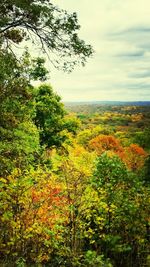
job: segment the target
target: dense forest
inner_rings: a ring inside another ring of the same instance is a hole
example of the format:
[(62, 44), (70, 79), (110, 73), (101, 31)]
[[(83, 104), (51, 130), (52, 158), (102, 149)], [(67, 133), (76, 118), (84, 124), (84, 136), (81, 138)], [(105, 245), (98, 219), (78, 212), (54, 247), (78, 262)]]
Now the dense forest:
[[(60, 97), (47, 81), (49, 73), (45, 66), (45, 59), (31, 56), (29, 49), (25, 49), (22, 55), (18, 56), (14, 47), (23, 41), (28, 40), (33, 41), (33, 46), (37, 42), (46, 54), (53, 53), (62, 61), (54, 59), (51, 63), (67, 72), (73, 69), (76, 64), (80, 63), (84, 65), (87, 59), (93, 52), (91, 47), (78, 38), (77, 32), (79, 28), (76, 13), (70, 15), (47, 0), (36, 1), (32, 0), (5, 0), (0, 6), (0, 149), (0, 267), (11, 267), (47, 266), (56, 267), (139, 267), (150, 266), (150, 122), (150, 105), (139, 105), (92, 104), (64, 105)], [(40, 86), (34, 86), (32, 81), (38, 81)]]

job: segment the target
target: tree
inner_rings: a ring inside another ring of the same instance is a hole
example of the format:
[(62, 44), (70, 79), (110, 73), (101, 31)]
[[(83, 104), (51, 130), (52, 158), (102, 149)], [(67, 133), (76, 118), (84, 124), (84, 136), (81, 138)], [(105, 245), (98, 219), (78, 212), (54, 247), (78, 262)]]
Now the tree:
[(137, 171), (141, 169), (144, 165), (147, 155), (147, 154), (144, 150), (143, 148), (136, 144), (131, 144), (130, 146), (125, 149), (125, 154), (123, 159), (126, 164), (130, 170), (131, 169), (133, 171)]
[(12, 44), (20, 44), (24, 40), (30, 40), (34, 44), (39, 44), (43, 51), (52, 53), (49, 58), (52, 64), (56, 67), (60, 67), (64, 70), (69, 71), (73, 69), (75, 64), (80, 63), (84, 65), (86, 58), (90, 56), (93, 52), (91, 46), (85, 44), (85, 42), (78, 37), (78, 32), (80, 28), (78, 22), (76, 13), (68, 14), (66, 11), (59, 8), (49, 0), (19, 0), (5, 0), (0, 3), (0, 42), (4, 45), (6, 49), (12, 49)]
[(67, 211), (66, 206), (66, 199), (62, 194), (62, 190), (57, 183), (55, 177), (50, 172), (45, 173), (40, 169), (33, 171), (22, 173), (20, 169), (15, 169), (11, 174), (4, 178), (0, 178), (0, 186), (1, 190), (0, 199), (1, 214), (0, 219), (0, 228), (1, 232), (0, 241), (0, 249), (1, 253), (0, 258), (0, 264), (7, 266), (26, 266), (19, 264), (19, 261), (25, 261), (28, 267), (32, 263), (35, 265), (41, 263), (42, 265), (53, 258), (53, 254), (60, 249), (63, 237), (64, 225), (66, 218)]
[(97, 159), (95, 171), (90, 185), (86, 188), (81, 200), (80, 213), (82, 214), (81, 223), (83, 235), (83, 243), (85, 240), (87, 248), (94, 250), (98, 253), (102, 253), (106, 258), (110, 257), (114, 266), (144, 266), (146, 258), (143, 253), (148, 253), (149, 249), (148, 241), (149, 235), (149, 189), (144, 186), (140, 180), (139, 175), (128, 171), (125, 165), (120, 158), (107, 152), (105, 152)]
[(150, 128), (146, 127), (148, 128), (143, 129), (145, 130), (141, 129), (143, 130), (139, 132), (135, 132), (135, 135), (133, 137), (133, 143), (135, 143), (142, 147), (148, 151), (150, 150)]
[(40, 137), (40, 141), (41, 145), (44, 145), (49, 148), (50, 147), (56, 145), (56, 146), (60, 146), (63, 140), (63, 135), (62, 137), (60, 133), (63, 129), (63, 119), (65, 112), (64, 107), (60, 100), (61, 100), (60, 96), (59, 96), (55, 93), (50, 85), (42, 84), (36, 91), (35, 99), (36, 105), (36, 114), (34, 119), (35, 123), (39, 130)]
[(72, 262), (76, 259), (73, 257), (79, 257), (81, 248), (80, 240), (81, 236), (80, 235), (80, 230), (79, 226), (80, 222), (79, 218), (83, 215), (79, 213), (81, 203), (81, 199), (89, 179), (92, 174), (93, 162), (96, 154), (87, 152), (84, 148), (76, 144), (72, 146), (66, 146), (66, 150), (69, 152), (65, 155), (58, 157), (58, 155), (54, 155), (52, 159), (53, 168), (55, 168), (55, 172), (59, 175), (59, 181), (64, 183), (64, 196), (66, 197), (68, 205), (68, 215), (66, 227), (66, 234), (64, 237), (64, 246), (70, 250), (69, 259), (69, 266), (72, 266), (71, 260)]
[(80, 119), (75, 116), (75, 114), (67, 114), (64, 118), (63, 128), (69, 130), (67, 131), (71, 133), (75, 136), (79, 130), (81, 126), (81, 122)]
[(98, 155), (100, 155), (104, 152), (107, 151), (111, 150), (109, 151), (114, 151), (116, 153), (120, 153), (124, 150), (123, 149), (120, 144), (119, 140), (114, 137), (115, 136), (107, 135), (99, 135), (89, 141), (89, 148), (91, 148), (91, 149), (96, 151)]
[(77, 135), (78, 141), (78, 142), (84, 146), (87, 147), (87, 146), (89, 142), (89, 141), (93, 139), (101, 134), (104, 134), (104, 132), (107, 132), (107, 128), (106, 130), (105, 127), (101, 125), (97, 125), (96, 127), (90, 127), (86, 128), (79, 132), (78, 137)]
[[(0, 79), (0, 103), (1, 101), (0, 110), (0, 175), (2, 175), (10, 173), (14, 167), (23, 168), (29, 168), (30, 164), (34, 164), (40, 149), (39, 142), (39, 134), (37, 128), (33, 123), (33, 119), (35, 111), (33, 95), (33, 88), (30, 83), (31, 78), (33, 79), (36, 74), (36, 80), (39, 74), (41, 79), (45, 77), (43, 65), (42, 63), (40, 66), (34, 61), (32, 65), (32, 61), (27, 53), (23, 56), (21, 60), (18, 62), (13, 54), (3, 50), (0, 50), (0, 66), (1, 70)], [(40, 73), (40, 68), (42, 68), (43, 72)]]

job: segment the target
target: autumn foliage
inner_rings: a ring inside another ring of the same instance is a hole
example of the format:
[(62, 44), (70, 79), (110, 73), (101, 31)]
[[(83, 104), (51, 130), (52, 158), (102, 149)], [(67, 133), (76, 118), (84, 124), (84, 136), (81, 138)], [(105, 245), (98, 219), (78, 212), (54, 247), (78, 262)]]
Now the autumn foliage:
[[(66, 110), (60, 98), (53, 90), (52, 86), (43, 84), (36, 88), (31, 83), (31, 79), (45, 80), (47, 72), (45, 68), (43, 59), (31, 59), (27, 50), (18, 62), (13, 54), (2, 48), (0, 43), (0, 67), (1, 71), (0, 80), (0, 200), (0, 266), (5, 267), (90, 267), (140, 267), (149, 266), (150, 236), (150, 162), (149, 158), (150, 148), (150, 116), (149, 107), (123, 106), (87, 105), (72, 107), (73, 111)], [(14, 1), (19, 5), (17, 10), (8, 8), (11, 14), (21, 10), (23, 1)], [(71, 20), (67, 16), (69, 35), (72, 27), (72, 19), (76, 19), (75, 14)], [(41, 1), (44, 14), (47, 10), (45, 4), (50, 1)], [(64, 26), (59, 17), (55, 26)], [(38, 6), (33, 4), (34, 11), (36, 16)], [(75, 35), (76, 44), (80, 45)]]
[(123, 151), (123, 149), (120, 144), (119, 140), (117, 140), (114, 136), (108, 135), (100, 135), (96, 137), (91, 140), (90, 140), (89, 144), (89, 148), (96, 151), (98, 155), (101, 155), (103, 152), (108, 151), (112, 151), (118, 153)]

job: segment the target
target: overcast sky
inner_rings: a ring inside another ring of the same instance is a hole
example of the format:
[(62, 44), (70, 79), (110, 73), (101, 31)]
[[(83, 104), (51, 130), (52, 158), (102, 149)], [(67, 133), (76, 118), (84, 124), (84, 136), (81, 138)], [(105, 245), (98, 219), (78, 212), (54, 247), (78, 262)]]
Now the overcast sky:
[(104, 100), (150, 100), (150, 0), (95, 0), (91, 1), (85, 0), (55, 0), (56, 4), (70, 12), (77, 12), (79, 23), (81, 26), (80, 37), (93, 46), (95, 53), (92, 59), (89, 59), (85, 67), (78, 67), (70, 74), (65, 74), (54, 70), (51, 74), (51, 83), (53, 87), (61, 96), (63, 101), (81, 101)]

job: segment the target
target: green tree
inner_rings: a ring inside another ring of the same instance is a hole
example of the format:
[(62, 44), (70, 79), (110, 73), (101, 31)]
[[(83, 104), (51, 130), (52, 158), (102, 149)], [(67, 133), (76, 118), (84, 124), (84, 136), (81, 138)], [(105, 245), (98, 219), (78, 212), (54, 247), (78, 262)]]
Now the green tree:
[(61, 9), (49, 0), (19, 0), (5, 0), (0, 3), (0, 40), (6, 48), (12, 49), (12, 44), (15, 43), (20, 44), (24, 40), (31, 40), (33, 44), (39, 44), (43, 51), (51, 53), (50, 61), (57, 67), (62, 67), (63, 70), (73, 70), (75, 63), (81, 63), (84, 65), (86, 58), (90, 56), (93, 52), (91, 46), (85, 44), (85, 42), (78, 37), (78, 31), (80, 28), (78, 22), (76, 13), (69, 14), (64, 10)]
[(81, 126), (81, 122), (80, 119), (75, 116), (75, 114), (69, 114), (64, 117), (64, 121), (63, 128), (69, 130), (67, 131), (71, 133), (75, 136), (79, 130)]
[(54, 146), (60, 146), (64, 138), (61, 134), (60, 134), (63, 129), (63, 119), (65, 112), (64, 107), (60, 100), (61, 100), (60, 96), (55, 93), (50, 85), (43, 84), (38, 88), (37, 88), (35, 97), (36, 107), (36, 114), (34, 119), (35, 123), (39, 130), (40, 136), (40, 141), (41, 145), (44, 145), (49, 148), (49, 147)]
[[(64, 247), (60, 252), (60, 255), (65, 263), (65, 256), (67, 262), (66, 266), (80, 266), (82, 251), (81, 234), (79, 226), (80, 222), (80, 216), (82, 216), (79, 211), (81, 203), (81, 199), (88, 182), (89, 178), (92, 173), (93, 162), (96, 154), (87, 152), (84, 148), (74, 143), (73, 146), (66, 145), (66, 154), (59, 156), (56, 154), (54, 154), (52, 159), (53, 167), (58, 176), (58, 181), (63, 183), (63, 193), (68, 205), (67, 222), (65, 226), (64, 238), (63, 243), (64, 241)], [(65, 250), (63, 254), (63, 249)]]
[(86, 248), (91, 249), (103, 254), (107, 258), (111, 258), (112, 262), (114, 266), (142, 266), (145, 264), (148, 253), (149, 247), (148, 243), (149, 229), (149, 189), (145, 187), (136, 174), (129, 172), (125, 166), (117, 156), (113, 156), (105, 153), (98, 158), (96, 165), (96, 169), (90, 185), (86, 189), (81, 201), (80, 212), (82, 215), (80, 224), (83, 238), (83, 242), (86, 242)]
[(139, 132), (135, 132), (135, 133), (132, 139), (133, 139), (133, 143), (139, 144), (139, 145), (145, 149), (145, 150), (150, 151), (150, 128), (145, 128), (144, 130)]
[[(39, 141), (39, 134), (37, 128), (33, 122), (33, 118), (35, 114), (35, 110), (33, 92), (33, 88), (30, 83), (31, 79), (35, 78), (36, 80), (39, 74), (39, 79), (45, 79), (46, 71), (43, 65), (44, 62), (39, 65), (39, 58), (36, 65), (36, 60), (32, 61), (27, 51), (22, 58), (18, 62), (14, 55), (4, 50), (0, 50), (0, 66), (1, 70), (0, 79), (0, 100), (1, 104), (0, 109), (0, 171), (1, 175), (10, 173), (14, 167), (24, 168), (31, 165), (35, 163), (36, 159), (38, 156), (40, 150)], [(40, 73), (40, 69), (42, 70)]]

